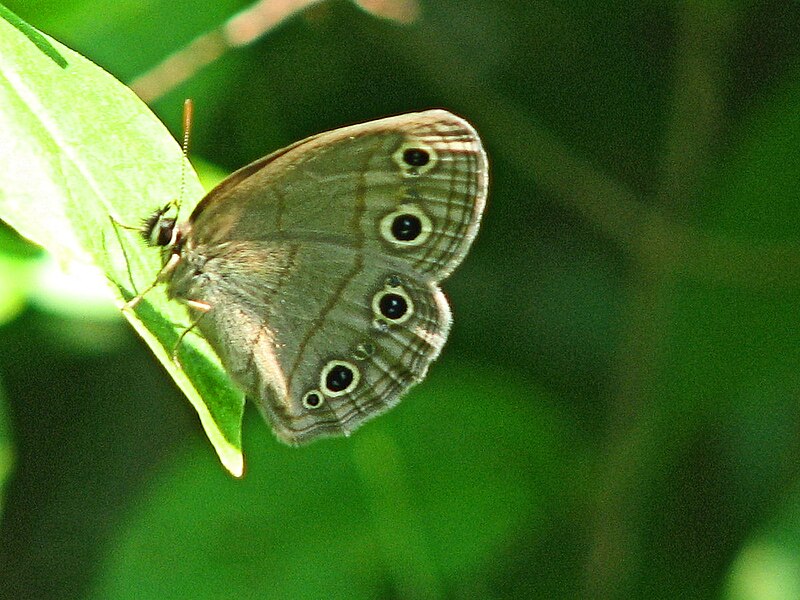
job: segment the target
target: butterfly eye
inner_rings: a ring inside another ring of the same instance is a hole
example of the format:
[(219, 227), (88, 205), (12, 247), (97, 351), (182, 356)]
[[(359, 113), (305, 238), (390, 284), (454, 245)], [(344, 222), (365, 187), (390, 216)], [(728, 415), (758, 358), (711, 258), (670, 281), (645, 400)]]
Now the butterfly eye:
[(176, 219), (171, 217), (165, 217), (172, 207), (172, 204), (168, 204), (151, 214), (148, 218), (143, 221), (141, 229), (139, 231), (141, 236), (148, 245), (153, 246), (167, 246), (174, 242), (173, 237), (175, 229)]
[(431, 220), (423, 211), (413, 204), (404, 204), (382, 218), (380, 225), (380, 231), (383, 238), (394, 245), (407, 246), (417, 246), (425, 242), (431, 234), (433, 227)]
[(360, 377), (360, 373), (356, 366), (351, 363), (337, 360), (333, 360), (326, 364), (322, 371), (320, 378), (320, 387), (324, 390), (326, 395), (330, 397), (335, 397), (347, 394), (353, 390), (358, 384)]
[(311, 390), (304, 395), (302, 402), (304, 407), (311, 410), (319, 408), (323, 403), (323, 398), (320, 392), (316, 390)]
[(176, 222), (174, 218), (169, 218), (167, 219), (163, 219), (158, 222), (156, 227), (151, 235), (151, 241), (152, 245), (163, 246), (168, 246), (173, 240), (173, 234)]

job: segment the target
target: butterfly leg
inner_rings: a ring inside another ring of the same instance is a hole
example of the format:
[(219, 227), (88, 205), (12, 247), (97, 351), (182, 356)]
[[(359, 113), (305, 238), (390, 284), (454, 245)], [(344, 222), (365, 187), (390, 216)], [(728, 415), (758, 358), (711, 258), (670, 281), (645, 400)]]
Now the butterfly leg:
[[(144, 296), (170, 275), (177, 265), (181, 257), (177, 254), (172, 254), (167, 262), (162, 267), (153, 282), (146, 287), (141, 293), (137, 292), (135, 296), (125, 303), (122, 308), (123, 310), (132, 309), (139, 303)], [(119, 228), (136, 231), (141, 233), (143, 227), (139, 227), (123, 224), (112, 215), (108, 216), (112, 223), (119, 244), (122, 250), (125, 259), (127, 271), (132, 290), (136, 293), (136, 288), (130, 267), (130, 261), (119, 234)], [(164, 212), (172, 205), (168, 204), (163, 210)]]
[(114, 215), (108, 214), (109, 218), (113, 225), (120, 228), (132, 231), (141, 232), (142, 230), (142, 225), (131, 225), (123, 223), (113, 216)]
[(108, 215), (113, 227), (117, 241), (121, 249), (126, 264), (126, 268), (129, 280), (129, 282), (134, 293), (138, 295), (130, 267), (130, 261), (128, 257), (127, 252), (120, 236), (119, 228), (140, 231), (142, 227), (136, 227), (124, 224), (117, 220), (112, 214)]
[(152, 283), (148, 285), (145, 289), (123, 305), (123, 310), (132, 309), (139, 303), (145, 295), (167, 278), (177, 266), (181, 259), (180, 254), (172, 254), (169, 259), (160, 270)]
[(200, 301), (188, 300), (186, 304), (201, 313), (191, 324), (191, 325), (182, 331), (172, 350), (171, 356), (173, 361), (180, 366), (178, 351), (181, 343), (184, 338), (190, 331), (196, 327), (199, 322), (208, 312), (212, 307), (208, 304)]

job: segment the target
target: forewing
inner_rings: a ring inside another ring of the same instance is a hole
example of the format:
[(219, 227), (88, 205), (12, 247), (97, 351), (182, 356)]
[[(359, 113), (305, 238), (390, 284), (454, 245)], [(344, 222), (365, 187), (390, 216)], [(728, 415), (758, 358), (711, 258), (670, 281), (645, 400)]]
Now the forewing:
[(486, 157), (476, 132), (466, 121), (440, 109), (388, 118), (324, 133), (307, 139), (241, 169), (208, 194), (190, 217), (196, 241), (209, 245), (238, 240), (322, 241), (353, 248), (371, 256), (386, 253), (403, 257), (406, 267), (428, 280), (442, 280), (461, 261), (477, 232), (486, 197), (487, 177)]

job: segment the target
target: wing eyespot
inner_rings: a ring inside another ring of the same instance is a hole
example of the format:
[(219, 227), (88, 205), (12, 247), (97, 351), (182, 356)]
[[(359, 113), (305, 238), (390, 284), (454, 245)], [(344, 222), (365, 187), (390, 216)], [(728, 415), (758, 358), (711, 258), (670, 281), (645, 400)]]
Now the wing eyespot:
[(338, 360), (330, 360), (323, 368), (320, 377), (320, 388), (327, 397), (336, 397), (348, 394), (356, 388), (360, 379), (360, 371), (354, 364), (346, 361)]
[(433, 225), (431, 220), (424, 211), (414, 204), (404, 204), (383, 217), (380, 222), (380, 233), (383, 239), (395, 246), (402, 247), (416, 247), (427, 241), (433, 231)]
[(393, 155), (393, 159), (400, 168), (403, 173), (408, 176), (416, 177), (432, 169), (438, 163), (438, 156), (433, 147), (419, 140), (414, 140), (403, 143)]
[(323, 405), (324, 401), (323, 396), (320, 391), (315, 389), (309, 391), (304, 395), (302, 399), (302, 403), (304, 407), (310, 410), (314, 410), (319, 408)]
[(398, 277), (394, 276), (389, 276), (387, 280), (385, 287), (379, 291), (373, 296), (371, 305), (375, 320), (390, 325), (400, 324), (405, 322), (414, 314), (415, 306), (413, 301), (405, 288), (401, 285)]

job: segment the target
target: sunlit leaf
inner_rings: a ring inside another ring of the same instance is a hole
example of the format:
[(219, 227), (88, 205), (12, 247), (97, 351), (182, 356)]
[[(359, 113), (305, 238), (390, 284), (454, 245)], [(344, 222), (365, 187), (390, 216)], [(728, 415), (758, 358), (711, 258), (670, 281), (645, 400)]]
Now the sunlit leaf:
[[(24, 236), (49, 250), (59, 261), (91, 263), (102, 269), (120, 299), (129, 299), (152, 282), (160, 266), (159, 253), (147, 248), (134, 232), (113, 225), (110, 216), (126, 224), (138, 224), (142, 218), (174, 198), (179, 188), (182, 152), (167, 130), (132, 92), (94, 64), (56, 42), (48, 40), (67, 64), (55, 61), (18, 28), (0, 18), (0, 162), (5, 166), (0, 175), (0, 217)], [(189, 318), (181, 307), (168, 301), (163, 290), (155, 290), (137, 307), (135, 316), (126, 310), (126, 315), (195, 406), (207, 433), (226, 467), (234, 474), (242, 473), (240, 426), (243, 401), (240, 393), (234, 390), (210, 349), (196, 336), (187, 336), (180, 355), (185, 371), (172, 362), (170, 354)], [(187, 169), (185, 196), (196, 200), (203, 192), (193, 172)]]

